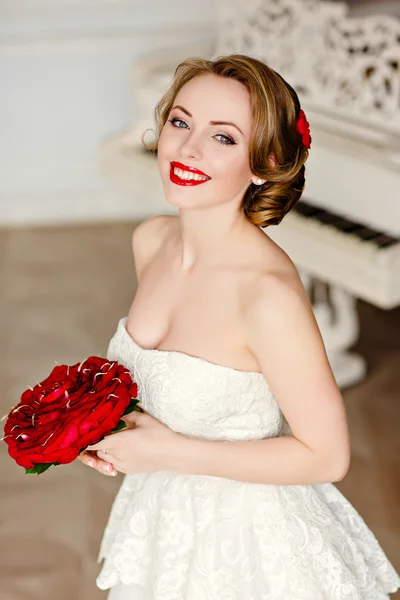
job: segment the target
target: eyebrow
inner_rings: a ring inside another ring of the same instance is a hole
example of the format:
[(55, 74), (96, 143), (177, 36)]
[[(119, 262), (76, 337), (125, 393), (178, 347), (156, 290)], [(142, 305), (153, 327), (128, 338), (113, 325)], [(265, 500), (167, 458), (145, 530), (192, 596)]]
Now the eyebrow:
[[(235, 123), (226, 121), (210, 121), (209, 124), (212, 125), (227, 125), (235, 127), (240, 133), (244, 136), (243, 132), (241, 130)], [(192, 114), (186, 109), (182, 106), (181, 105), (177, 105), (173, 107), (172, 106), (171, 110), (176, 109), (174, 108), (179, 109), (191, 118), (192, 118)]]

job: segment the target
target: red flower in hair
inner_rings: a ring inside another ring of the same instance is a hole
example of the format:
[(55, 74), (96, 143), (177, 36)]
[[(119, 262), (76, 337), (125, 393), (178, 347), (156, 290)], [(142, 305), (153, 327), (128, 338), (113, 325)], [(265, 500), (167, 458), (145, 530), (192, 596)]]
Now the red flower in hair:
[(310, 150), (312, 139), (310, 133), (310, 127), (304, 111), (301, 108), (299, 115), (296, 125), (296, 129), (301, 135), (303, 144)]

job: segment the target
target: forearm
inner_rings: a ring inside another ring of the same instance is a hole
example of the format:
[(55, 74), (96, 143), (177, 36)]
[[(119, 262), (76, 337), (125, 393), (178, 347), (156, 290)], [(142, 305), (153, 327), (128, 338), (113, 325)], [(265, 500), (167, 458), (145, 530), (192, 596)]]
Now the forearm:
[(185, 436), (179, 436), (174, 456), (171, 462), (171, 469), (181, 473), (212, 476), (247, 482), (278, 485), (288, 485), (320, 483), (338, 481), (345, 475), (346, 466), (338, 460), (328, 459), (313, 451), (293, 436), (286, 436), (256, 440), (232, 442), (228, 441), (213, 441), (193, 439)]

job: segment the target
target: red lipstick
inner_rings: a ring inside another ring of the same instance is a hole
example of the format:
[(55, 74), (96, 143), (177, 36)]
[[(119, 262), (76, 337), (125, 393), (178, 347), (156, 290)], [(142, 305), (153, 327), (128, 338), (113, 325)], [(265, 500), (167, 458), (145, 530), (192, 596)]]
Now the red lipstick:
[[(178, 185), (187, 186), (192, 186), (201, 184), (206, 182), (211, 178), (203, 172), (196, 168), (191, 166), (186, 166), (179, 162), (173, 161), (172, 160), (170, 170), (170, 178), (172, 182)], [(186, 180), (182, 179), (174, 173), (174, 168), (177, 168), (187, 172), (194, 173), (206, 178), (201, 180)]]

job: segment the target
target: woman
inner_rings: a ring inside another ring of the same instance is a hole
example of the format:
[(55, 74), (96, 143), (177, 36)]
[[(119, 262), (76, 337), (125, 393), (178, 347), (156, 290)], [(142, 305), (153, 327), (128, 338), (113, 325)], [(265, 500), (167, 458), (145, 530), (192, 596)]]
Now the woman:
[[(400, 579), (361, 517), (332, 483), (344, 478), (350, 462), (350, 445), (344, 405), (332, 373), (310, 303), (292, 260), (260, 228), (279, 223), (301, 196), (310, 141), (308, 125), (295, 91), (275, 72), (258, 59), (233, 54), (213, 61), (191, 58), (178, 65), (171, 86), (156, 107), (157, 139), (150, 149), (157, 150), (159, 170), (167, 201), (179, 209), (179, 216), (160, 216), (146, 220), (133, 231), (133, 250), (139, 285), (127, 318), (122, 318), (108, 349), (108, 358), (123, 362), (138, 383), (142, 410), (124, 418), (130, 428), (107, 437), (81, 455), (81, 460), (102, 472), (127, 474), (115, 501), (102, 543), (100, 557), (106, 559), (96, 585), (110, 590), (110, 600), (384, 600), (399, 587)], [(291, 435), (282, 435), (283, 415), (291, 427)]]

